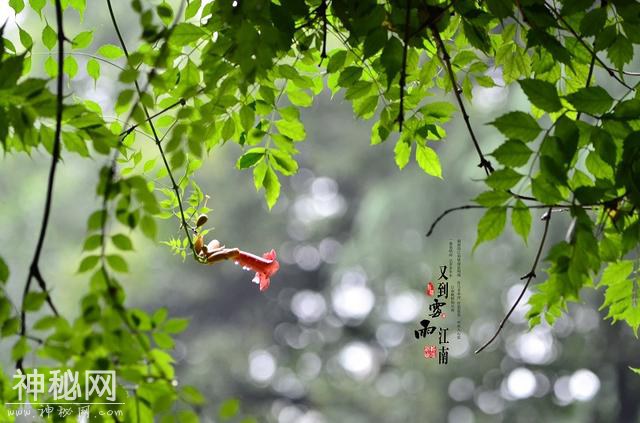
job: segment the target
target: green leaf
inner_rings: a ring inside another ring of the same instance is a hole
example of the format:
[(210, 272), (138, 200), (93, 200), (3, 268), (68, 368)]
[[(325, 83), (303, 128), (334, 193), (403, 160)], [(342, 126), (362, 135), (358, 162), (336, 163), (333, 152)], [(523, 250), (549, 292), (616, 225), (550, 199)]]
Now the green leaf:
[(8, 266), (2, 257), (0, 257), (0, 283), (4, 284), (5, 283), (7, 282), (10, 274), (10, 271)]
[(622, 70), (625, 64), (629, 63), (633, 58), (633, 52), (634, 52), (632, 43), (623, 34), (618, 34), (618, 35), (612, 45), (609, 46), (607, 50), (607, 56), (612, 63), (614, 64), (616, 69)]
[(163, 332), (153, 332), (152, 335), (154, 341), (159, 348), (164, 349), (172, 349), (174, 346), (174, 342), (172, 338), (167, 334)]
[(497, 238), (503, 231), (506, 221), (506, 208), (502, 207), (493, 207), (488, 209), (478, 223), (477, 234), (477, 239), (473, 249), (474, 250), (482, 243)]
[(1, 335), (3, 337), (9, 336), (18, 333), (18, 332), (20, 328), (20, 319), (17, 317), (13, 317), (8, 319), (2, 324)]
[(24, 299), (23, 306), (26, 311), (36, 311), (40, 309), (44, 303), (46, 299), (48, 294), (45, 292), (32, 292), (27, 293)]
[(524, 79), (519, 81), (518, 81), (521, 87), (533, 105), (547, 112), (554, 112), (559, 111), (562, 107), (555, 85), (549, 82), (535, 79)]
[(290, 176), (296, 173), (298, 169), (298, 164), (292, 157), (289, 153), (283, 151), (270, 149), (269, 152), (270, 162), (272, 166), (283, 174), (283, 175)]
[(197, 405), (203, 405), (206, 401), (205, 397), (194, 387), (189, 385), (182, 387), (181, 396), (187, 403)]
[(387, 85), (389, 88), (393, 80), (400, 71), (402, 64), (403, 47), (400, 41), (395, 37), (390, 37), (387, 41), (380, 57), (380, 62), (387, 76)]
[(54, 29), (47, 24), (46, 24), (42, 32), (42, 41), (45, 46), (48, 50), (52, 50), (55, 45), (56, 45), (57, 39), (57, 35)]
[(155, 240), (157, 233), (157, 226), (155, 220), (149, 216), (145, 214), (142, 218), (140, 222), (143, 234), (152, 240)]
[(96, 235), (92, 235), (87, 238), (83, 246), (83, 251), (91, 251), (100, 247), (102, 242), (102, 236), (97, 234)]
[(507, 190), (513, 187), (517, 183), (519, 182), (523, 175), (510, 168), (503, 168), (491, 173), (485, 180), (488, 186), (496, 190)]
[(508, 140), (494, 151), (490, 154), (494, 157), (501, 163), (506, 166), (517, 167), (525, 165), (528, 161), (532, 153), (532, 151), (526, 144), (519, 140)]
[(263, 185), (265, 189), (265, 198), (269, 209), (273, 208), (280, 194), (280, 190), (281, 186), (276, 174), (272, 168), (268, 167), (265, 175)]
[(104, 44), (97, 50), (97, 54), (98, 54), (108, 59), (117, 59), (124, 56), (124, 51), (119, 47), (115, 45), (111, 44)]
[(68, 75), (69, 75), (70, 80), (74, 78), (78, 71), (78, 66), (77, 62), (73, 56), (70, 56), (65, 58), (63, 66), (63, 71)]
[(14, 362), (24, 357), (30, 351), (30, 347), (27, 341), (27, 337), (21, 336), (17, 342), (16, 342), (12, 348), (11, 357)]
[(255, 120), (255, 110), (248, 106), (243, 105), (239, 111), (240, 119), (242, 126), (245, 130), (249, 130), (253, 127)]
[(516, 202), (515, 206), (512, 210), (511, 216), (512, 220), (512, 225), (516, 233), (520, 235), (523, 239), (525, 244), (527, 244), (528, 236), (530, 232), (532, 220), (530, 211), (522, 201), (518, 199)]
[(70, 6), (74, 8), (79, 13), (81, 20), (83, 19), (85, 10), (86, 10), (86, 1), (88, 0), (69, 0), (69, 2)]
[(488, 54), (491, 49), (491, 43), (486, 29), (471, 22), (463, 18), (462, 21), (464, 34), (471, 45), (476, 48)]
[(93, 39), (93, 31), (86, 31), (80, 33), (73, 38), (72, 43), (72, 49), (82, 49), (88, 47), (91, 43)]
[(477, 203), (486, 207), (490, 207), (499, 206), (511, 198), (511, 195), (505, 191), (498, 191), (493, 190), (489, 191), (486, 191), (480, 194), (473, 200)]
[(486, 3), (489, 10), (493, 15), (500, 19), (506, 18), (512, 15), (513, 5), (512, 1), (506, 0), (487, 0)]
[(9, 0), (9, 6), (13, 8), (15, 13), (17, 14), (21, 12), (24, 8), (25, 4), (24, 5), (24, 0)]
[(603, 7), (599, 7), (601, 8), (596, 8), (588, 12), (582, 19), (580, 26), (580, 30), (584, 36), (590, 36), (595, 35), (605, 26), (607, 18), (607, 8)]
[(84, 258), (81, 262), (78, 268), (77, 272), (80, 273), (86, 272), (94, 268), (98, 263), (99, 262), (100, 256), (95, 255), (91, 255)]
[(254, 167), (253, 174), (254, 184), (256, 191), (260, 190), (264, 185), (264, 181), (266, 173), (268, 166), (265, 161), (260, 161), (258, 165)]
[(261, 147), (257, 148), (254, 148), (246, 152), (237, 160), (236, 165), (237, 169), (244, 169), (249, 168), (253, 166), (264, 158), (265, 154), (265, 148)]
[(564, 198), (556, 186), (552, 183), (542, 175), (540, 175), (532, 180), (532, 192), (535, 197), (540, 201), (545, 204), (554, 204), (563, 201)]
[(567, 95), (566, 98), (578, 111), (594, 115), (600, 115), (608, 111), (611, 107), (613, 103), (613, 99), (606, 90), (598, 86), (591, 87), (585, 87), (572, 94)]
[(127, 263), (122, 256), (113, 254), (113, 255), (106, 255), (107, 264), (115, 271), (124, 273), (128, 273), (128, 267)]
[(189, 324), (189, 320), (182, 318), (174, 318), (169, 320), (162, 326), (162, 330), (170, 334), (175, 334), (183, 332), (187, 328)]
[(41, 17), (41, 11), (44, 7), (46, 4), (46, 0), (29, 0), (29, 3), (33, 10), (35, 10)]
[(128, 236), (124, 234), (115, 234), (117, 235), (113, 235), (111, 239), (113, 243), (117, 248), (121, 250), (128, 251), (133, 250), (133, 246), (132, 242)]
[(292, 139), (298, 141), (304, 140), (306, 137), (306, 133), (305, 129), (303, 125), (300, 121), (294, 120), (286, 120), (283, 119), (275, 121), (275, 125), (279, 132), (279, 133)]
[(19, 26), (18, 25), (19, 32), (19, 36), (21, 44), (27, 49), (28, 49), (32, 48), (33, 42), (31, 35), (26, 31)]
[(395, 162), (399, 169), (403, 169), (409, 161), (411, 152), (411, 145), (409, 141), (402, 137), (397, 142), (394, 149)]
[(188, 19), (187, 20), (192, 18), (196, 15), (199, 10), (201, 6), (201, 0), (191, 0), (188, 4), (185, 10), (185, 19)]
[(224, 421), (229, 420), (237, 416), (240, 410), (240, 401), (236, 399), (228, 399), (221, 404), (218, 411), (218, 415), (220, 419)]
[(430, 120), (434, 120), (438, 122), (444, 122), (448, 121), (456, 110), (456, 107), (452, 104), (448, 102), (432, 102), (434, 103), (429, 103), (423, 106), (420, 111), (426, 119)]
[(100, 76), (100, 66), (97, 60), (93, 58), (92, 58), (87, 61), (86, 67), (87, 73), (96, 83)]
[(431, 148), (425, 145), (417, 145), (416, 152), (416, 159), (419, 165), (427, 174), (441, 178), (442, 178), (442, 172), (441, 167), (437, 153)]
[(519, 111), (514, 111), (501, 116), (491, 123), (494, 126), (508, 138), (519, 139), (526, 142), (534, 140), (540, 132), (541, 128), (533, 117), (526, 113)]
[(175, 27), (171, 35), (170, 43), (175, 45), (182, 46), (196, 41), (207, 34), (202, 27), (190, 23), (182, 22)]
[(302, 107), (308, 107), (312, 105), (313, 101), (313, 97), (303, 90), (291, 89), (287, 89), (287, 96), (290, 102), (294, 105)]
[(223, 126), (222, 130), (221, 135), (224, 140), (228, 140), (232, 138), (235, 133), (235, 122), (232, 117), (228, 117), (230, 118), (227, 118)]
[(632, 260), (622, 260), (621, 261), (609, 264), (603, 273), (599, 286), (605, 286), (606, 288), (604, 301), (601, 308), (609, 307), (609, 312), (606, 318), (612, 318), (614, 322), (618, 320), (624, 320), (629, 324), (637, 335), (638, 327), (640, 327), (640, 308), (635, 298), (635, 292), (638, 281), (630, 278), (634, 268)]
[(386, 43), (388, 38), (387, 31), (382, 28), (377, 28), (369, 33), (365, 39), (363, 49), (363, 59), (366, 59), (374, 55), (378, 52), (384, 47)]
[(346, 59), (347, 54), (345, 50), (339, 50), (334, 53), (329, 59), (327, 66), (327, 72), (331, 74), (336, 72), (340, 70), (344, 66)]

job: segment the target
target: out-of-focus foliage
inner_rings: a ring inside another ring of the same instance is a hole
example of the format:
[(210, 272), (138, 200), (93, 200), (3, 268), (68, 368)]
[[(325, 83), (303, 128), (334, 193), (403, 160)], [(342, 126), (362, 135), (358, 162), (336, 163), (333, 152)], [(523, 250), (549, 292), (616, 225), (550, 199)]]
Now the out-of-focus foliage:
[[(195, 182), (206, 155), (236, 144), (243, 150), (234, 160), (239, 170), (251, 169), (255, 190), (263, 190), (268, 208), (274, 208), (282, 192), (282, 177), (297, 175), (299, 143), (309, 138), (300, 113), (326, 90), (351, 104), (355, 116), (372, 121), (371, 145), (394, 141), (394, 163), (403, 169), (413, 158), (425, 173), (441, 178), (444, 169), (433, 146), (448, 138), (444, 126), (459, 108), (468, 127), (469, 149), (477, 153), (489, 188), (475, 199), (486, 211), (478, 224), (476, 247), (501, 235), (509, 217), (515, 233), (528, 242), (533, 208), (547, 208), (549, 215), (568, 208), (574, 220), (564, 242), (556, 240), (548, 255), (547, 279), (530, 299), (529, 321), (533, 327), (544, 319), (552, 324), (569, 302), (579, 300), (582, 287), (592, 286), (599, 271), (609, 318), (626, 321), (637, 333), (640, 317), (637, 301), (637, 257), (631, 257), (640, 239), (639, 100), (634, 80), (638, 75), (624, 69), (634, 58), (634, 44), (640, 43), (640, 4), (625, 1), (597, 2), (574, 1), (554, 2), (493, 0), (480, 4), (468, 0), (434, 1), (259, 0), (164, 2), (157, 4), (133, 0), (130, 5), (138, 20), (138, 43), (131, 46), (121, 37), (117, 16), (122, 4), (98, 3), (111, 18), (106, 34), (87, 28), (61, 33), (60, 23), (77, 13), (82, 21), (87, 5), (85, 1), (29, 1), (41, 24), (37, 32), (19, 28), (19, 45), (3, 37), (0, 52), (0, 142), (6, 154), (31, 153), (39, 149), (55, 154), (61, 144), (63, 159), (71, 154), (103, 162), (96, 191), (102, 202), (87, 218), (87, 234), (77, 272), (86, 273), (91, 290), (81, 299), (81, 316), (74, 320), (42, 312), (33, 324), (24, 319), (45, 308), (50, 298), (46, 290), (26, 290), (17, 308), (6, 295), (1, 297), (2, 336), (13, 341), (12, 359), (20, 366), (30, 349), (46, 362), (79, 370), (89, 368), (112, 369), (133, 386), (134, 401), (123, 405), (126, 421), (162, 416), (165, 421), (198, 419), (195, 410), (203, 400), (194, 388), (174, 385), (173, 336), (186, 328), (188, 321), (170, 318), (165, 308), (152, 312), (125, 307), (125, 293), (117, 276), (130, 272), (127, 255), (136, 250), (132, 232), (157, 240), (159, 219), (177, 219), (184, 234), (162, 241), (183, 258), (193, 255), (193, 228), (199, 215), (224, 206), (215, 202)], [(503, 167), (496, 168), (482, 151), (486, 147), (464, 105), (472, 99), (474, 86), (494, 87), (497, 68), (505, 85), (518, 85), (532, 103), (531, 111), (509, 110), (491, 122), (505, 138), (490, 156)], [(79, 74), (78, 57), (86, 58), (84, 70), (96, 85), (104, 81), (105, 65), (119, 69), (113, 112), (83, 97), (67, 96), (61, 111), (47, 79), (31, 77), (44, 71), (51, 79), (72, 84)], [(34, 69), (34, 46), (42, 46), (52, 53)], [(220, 408), (221, 418), (234, 416), (238, 405), (230, 401)], [(0, 282), (7, 282), (11, 266), (0, 259)], [(8, 2), (16, 14), (28, 12), (24, 0)], [(444, 92), (454, 93), (451, 102), (429, 98)], [(28, 276), (42, 279), (36, 258)], [(62, 38), (67, 48), (61, 64), (57, 60)], [(193, 405), (173, 414), (175, 402)], [(97, 42), (115, 34), (118, 42)], [(5, 388), (5, 403), (16, 393)]]

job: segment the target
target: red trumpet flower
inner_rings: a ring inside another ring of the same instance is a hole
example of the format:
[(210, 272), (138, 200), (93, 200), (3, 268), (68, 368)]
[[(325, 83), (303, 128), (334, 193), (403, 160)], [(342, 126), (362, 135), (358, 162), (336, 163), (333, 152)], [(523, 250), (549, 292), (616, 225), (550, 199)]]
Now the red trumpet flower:
[(213, 240), (205, 246), (203, 238), (200, 234), (194, 244), (194, 249), (197, 255), (207, 260), (207, 264), (212, 264), (221, 261), (234, 259), (235, 264), (240, 265), (245, 270), (249, 270), (257, 272), (252, 282), (259, 284), (260, 291), (265, 291), (270, 286), (270, 277), (279, 270), (279, 264), (276, 258), (275, 250), (264, 253), (262, 257), (234, 248), (227, 248), (221, 245), (219, 241)]
[(279, 270), (279, 264), (276, 258), (275, 250), (272, 249), (270, 252), (264, 253), (262, 257), (246, 252), (240, 250), (234, 259), (236, 264), (241, 265), (243, 269), (248, 270), (255, 271), (256, 274), (252, 281), (258, 284), (260, 291), (265, 291), (270, 286), (270, 277)]

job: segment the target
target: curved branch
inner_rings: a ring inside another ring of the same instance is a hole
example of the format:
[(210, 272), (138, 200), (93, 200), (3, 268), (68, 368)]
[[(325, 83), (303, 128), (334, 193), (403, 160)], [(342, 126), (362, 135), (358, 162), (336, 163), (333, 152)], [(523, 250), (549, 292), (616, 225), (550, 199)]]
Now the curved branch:
[(458, 85), (456, 80), (455, 73), (452, 66), (449, 54), (441, 38), (437, 28), (434, 26), (430, 27), (438, 51), (447, 69), (447, 70), (455, 97), (459, 106), (468, 131), (480, 160), (478, 167), (482, 167), (488, 175), (494, 171), (491, 163), (485, 157), (481, 149), (478, 141), (470, 123), (470, 119), (463, 102), (461, 95), (461, 90)]
[(473, 353), (477, 354), (481, 352), (493, 342), (498, 336), (509, 318), (522, 299), (532, 279), (536, 277), (535, 271), (539, 261), (546, 239), (548, 233), (549, 225), (551, 218), (552, 207), (550, 207), (546, 214), (544, 230), (541, 241), (536, 254), (531, 270), (520, 279), (522, 280), (527, 279), (518, 297), (500, 323), (498, 328), (492, 337)]
[[(557, 12), (554, 8), (545, 3), (545, 5), (549, 11), (553, 14), (556, 19), (564, 25), (565, 29), (569, 31), (589, 52), (602, 67), (606, 70), (609, 75), (619, 83), (628, 89), (632, 88), (622, 79), (616, 75), (614, 70), (606, 64), (603, 60), (598, 57), (594, 48), (587, 43), (581, 35), (576, 32), (573, 28), (566, 20), (561, 13)], [(621, 73), (625, 73), (624, 71)]]
[[(39, 286), (46, 295), (46, 302), (57, 317), (59, 314), (51, 298), (47, 289), (46, 283), (39, 270), (39, 261), (48, 227), (53, 197), (54, 183), (57, 166), (58, 161), (60, 157), (61, 143), (61, 132), (63, 108), (63, 102), (64, 94), (63, 89), (64, 43), (66, 39), (63, 28), (63, 17), (61, 1), (55, 0), (55, 7), (57, 27), (58, 59), (57, 91), (56, 102), (56, 124), (53, 143), (52, 157), (47, 186), (47, 191), (42, 222), (40, 232), (23, 292), (21, 308), (21, 325), (20, 336), (26, 336), (26, 312), (24, 305), (26, 297), (29, 292), (32, 280), (35, 278)], [(23, 358), (16, 360), (16, 368), (22, 369)]]
[[(142, 108), (153, 135), (162, 160), (171, 182), (173, 190), (176, 196), (180, 213), (181, 222), (191, 250), (193, 251), (193, 242), (189, 230), (189, 226), (186, 219), (183, 207), (179, 188), (176, 183), (162, 146), (154, 124), (147, 108), (143, 103)], [(112, 5), (111, 0), (106, 0), (108, 7), (110, 16), (120, 44), (127, 58), (130, 56), (116, 20)], [(139, 97), (141, 98), (143, 93), (137, 80), (135, 80), (134, 84)], [(196, 257), (195, 251), (193, 256)]]

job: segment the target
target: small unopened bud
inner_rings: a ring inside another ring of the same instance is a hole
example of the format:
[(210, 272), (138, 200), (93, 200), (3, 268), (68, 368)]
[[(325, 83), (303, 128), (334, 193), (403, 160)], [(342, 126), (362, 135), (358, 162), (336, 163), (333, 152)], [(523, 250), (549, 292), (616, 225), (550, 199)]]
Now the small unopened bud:
[(201, 254), (203, 250), (204, 242), (202, 235), (198, 235), (194, 243), (194, 249), (197, 255)]
[(204, 225), (208, 220), (208, 219), (207, 215), (203, 214), (199, 216), (196, 223), (196, 227), (200, 227)]
[(207, 244), (207, 249), (208, 253), (211, 253), (221, 248), (221, 245), (219, 241), (214, 239), (215, 240), (213, 240)]

